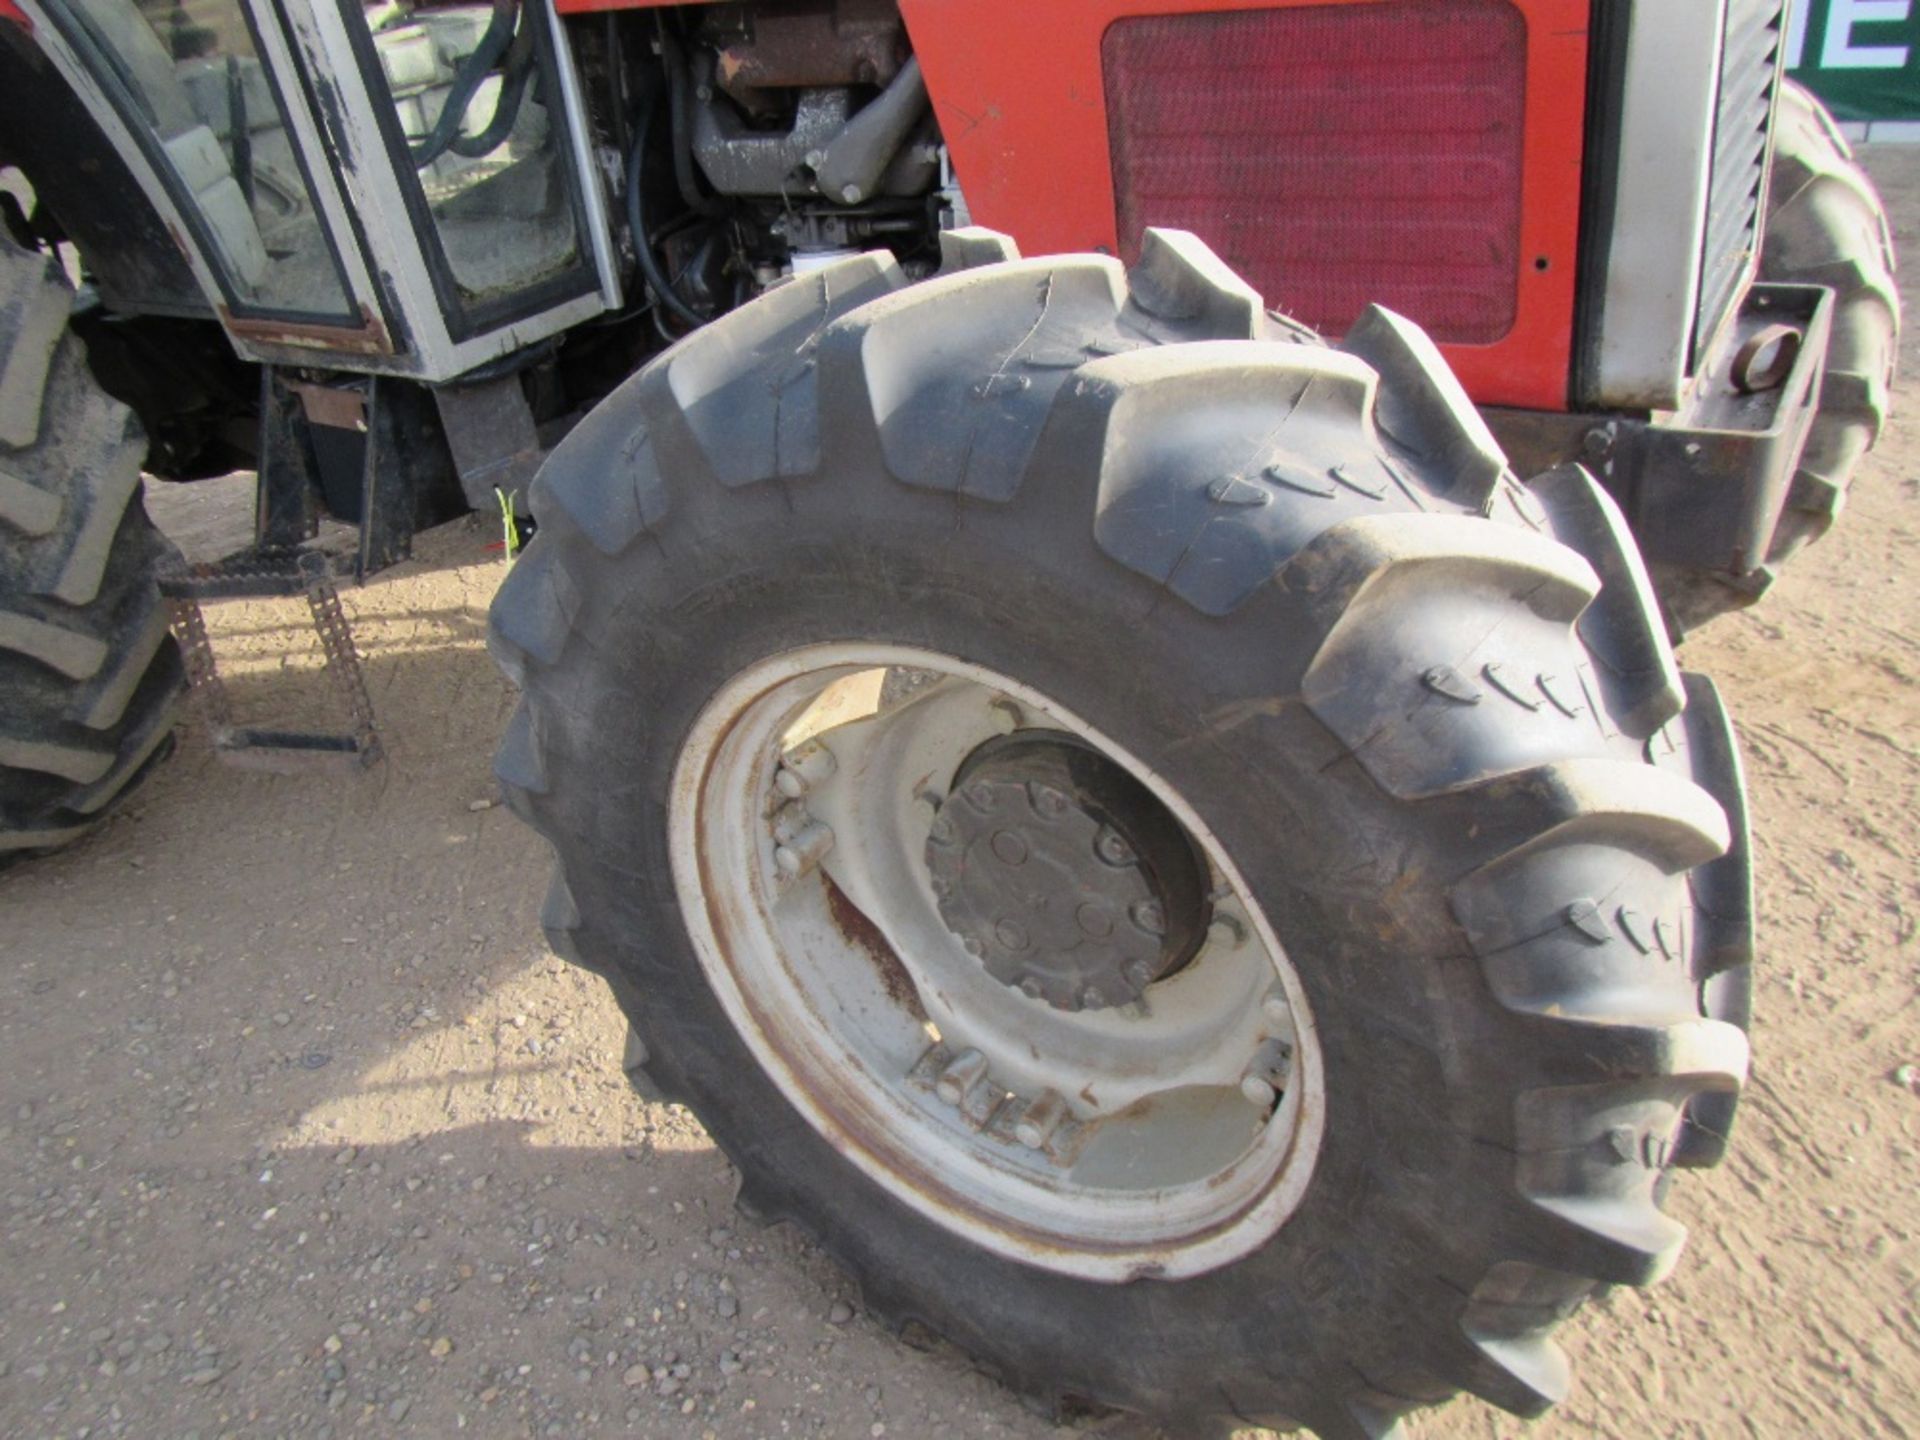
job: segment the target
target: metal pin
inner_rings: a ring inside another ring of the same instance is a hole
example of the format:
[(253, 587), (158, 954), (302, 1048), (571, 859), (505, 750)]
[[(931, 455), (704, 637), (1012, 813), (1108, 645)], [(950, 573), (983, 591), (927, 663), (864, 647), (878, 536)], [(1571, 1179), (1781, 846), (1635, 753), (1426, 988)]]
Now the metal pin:
[(775, 865), (787, 876), (798, 876), (812, 869), (832, 849), (835, 838), (832, 830), (823, 823), (810, 819), (784, 843), (776, 845), (774, 852)]
[(986, 1079), (989, 1067), (987, 1059), (979, 1050), (970, 1048), (957, 1055), (943, 1070), (935, 1084), (936, 1095), (945, 1103), (957, 1107), (973, 1089)]
[(1260, 1046), (1240, 1082), (1241, 1093), (1249, 1102), (1263, 1109), (1270, 1110), (1284, 1092), (1290, 1076), (1293, 1049), (1285, 1041), (1267, 1040)]
[(791, 799), (797, 799), (833, 776), (837, 768), (837, 762), (831, 751), (816, 739), (806, 741), (785, 754), (774, 778), (774, 785), (780, 794)]
[(1049, 1090), (1028, 1105), (1014, 1125), (1015, 1138), (1025, 1147), (1035, 1150), (1044, 1149), (1067, 1114), (1067, 1104), (1057, 1091)]

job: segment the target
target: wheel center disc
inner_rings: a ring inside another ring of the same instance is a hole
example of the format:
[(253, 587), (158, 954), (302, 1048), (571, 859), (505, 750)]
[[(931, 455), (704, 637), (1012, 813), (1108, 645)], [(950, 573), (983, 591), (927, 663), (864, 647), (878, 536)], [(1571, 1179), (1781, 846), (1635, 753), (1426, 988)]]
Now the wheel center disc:
[(1187, 964), (1205, 935), (1208, 916), (1206, 868), (1180, 825), (1146, 787), (1102, 754), (1063, 731), (1029, 730), (985, 742), (966, 757), (930, 830), (924, 856), (942, 920), (996, 979), (1062, 1011), (1095, 1010), (1137, 1002), (1149, 986)]

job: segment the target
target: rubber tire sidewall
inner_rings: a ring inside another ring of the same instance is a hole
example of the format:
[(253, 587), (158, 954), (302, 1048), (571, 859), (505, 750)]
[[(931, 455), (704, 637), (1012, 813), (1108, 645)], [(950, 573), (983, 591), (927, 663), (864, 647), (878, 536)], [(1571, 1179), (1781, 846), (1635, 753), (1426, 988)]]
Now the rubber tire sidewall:
[[(550, 834), (592, 838), (588, 852), (561, 856), (581, 914), (580, 951), (616, 981), (666, 1091), (688, 1101), (773, 1212), (805, 1220), (863, 1278), (871, 1304), (898, 1319), (920, 1319), (1029, 1391), (1072, 1394), (1167, 1415), (1202, 1407), (1308, 1420), (1298, 1408), (1411, 1362), (1427, 1373), (1435, 1334), (1456, 1333), (1462, 1299), (1496, 1259), (1497, 1204), (1473, 1203), (1511, 1182), (1470, 1140), (1478, 1104), (1511, 1104), (1511, 1087), (1481, 1068), (1472, 1019), (1447, 999), (1475, 969), (1446, 913), (1446, 887), (1474, 862), (1420, 836), (1292, 697), (1316, 642), (1302, 625), (1292, 638), (1256, 603), (1224, 622), (1195, 613), (1102, 556), (1090, 536), (1091, 497), (1036, 482), (1010, 507), (968, 507), (894, 485), (825, 478), (782, 487), (684, 487), (685, 511), (643, 566), (595, 560), (601, 588), (584, 585), (573, 634), (594, 636), (595, 664), (547, 671), (542, 744), (565, 756), (566, 773), (600, 777), (596, 792), (552, 797), (585, 812), (560, 814)], [(1303, 1204), (1273, 1242), (1242, 1261), (1194, 1279), (1113, 1287), (1000, 1260), (891, 1197), (816, 1133), (757, 1064), (704, 979), (672, 887), (666, 802), (677, 757), (708, 698), (752, 663), (811, 643), (900, 643), (954, 656), (1020, 680), (1096, 725), (1168, 780), (1227, 847), (1300, 973), (1326, 1060), (1327, 1135)], [(1199, 1401), (1204, 1386), (1232, 1400)]]

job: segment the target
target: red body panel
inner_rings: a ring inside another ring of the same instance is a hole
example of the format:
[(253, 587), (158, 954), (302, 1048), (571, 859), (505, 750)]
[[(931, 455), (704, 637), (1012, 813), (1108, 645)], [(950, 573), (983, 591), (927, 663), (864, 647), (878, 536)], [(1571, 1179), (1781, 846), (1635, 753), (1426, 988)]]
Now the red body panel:
[(0, 21), (13, 22), (28, 31), (32, 31), (32, 22), (23, 10), (12, 0), (0, 0)]
[[(900, 0), (973, 220), (1013, 235), (1027, 254), (1119, 248), (1102, 55), (1102, 40), (1110, 24), (1123, 17), (1378, 3), (1383, 0), (1084, 0), (1036, 6), (1029, 0)], [(1442, 347), (1478, 403), (1546, 410), (1566, 409), (1573, 337), (1586, 95), (1588, 0), (1510, 0), (1526, 22), (1523, 177), (1513, 323), (1502, 339)]]

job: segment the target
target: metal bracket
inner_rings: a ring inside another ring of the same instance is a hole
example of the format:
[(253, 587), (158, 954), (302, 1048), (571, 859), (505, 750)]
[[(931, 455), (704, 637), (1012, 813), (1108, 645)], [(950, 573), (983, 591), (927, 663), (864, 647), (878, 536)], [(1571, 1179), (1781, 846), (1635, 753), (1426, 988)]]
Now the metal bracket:
[[(250, 768), (292, 770), (319, 764), (358, 768), (369, 766), (382, 755), (371, 703), (349, 621), (339, 601), (335, 579), (337, 562), (323, 551), (251, 552), (229, 560), (163, 570), (158, 585), (168, 605), (170, 625), (185, 657), (189, 697), (222, 760)], [(200, 603), (203, 599), (289, 596), (305, 594), (335, 696), (353, 724), (350, 732), (332, 733), (235, 726), (230, 701), (218, 668)]]

